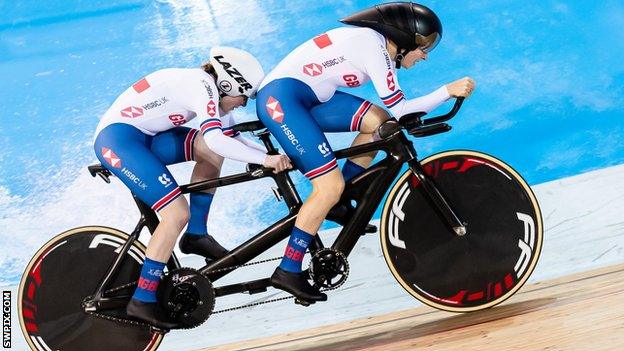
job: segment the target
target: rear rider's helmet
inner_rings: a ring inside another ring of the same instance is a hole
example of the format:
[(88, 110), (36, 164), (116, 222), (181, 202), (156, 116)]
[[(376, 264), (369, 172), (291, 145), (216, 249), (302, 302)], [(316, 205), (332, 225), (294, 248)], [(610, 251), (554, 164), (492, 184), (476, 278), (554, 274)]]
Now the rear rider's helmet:
[(428, 8), (422, 5), (410, 2), (394, 2), (379, 5), (366, 9), (345, 18), (340, 21), (344, 23), (352, 25), (372, 28), (394, 42), (398, 46), (397, 54), (397, 68), (399, 68), (402, 57), (408, 52), (419, 48), (425, 52), (429, 52), (435, 48), (439, 42), (442, 36), (442, 26), (440, 20), (434, 12)]
[(230, 96), (237, 96), (244, 95), (251, 99), (255, 98), (256, 93), (259, 86), (265, 75), (262, 67), (258, 60), (251, 54), (243, 50), (230, 47), (213, 47), (210, 51), (210, 62), (215, 70), (217, 76), (216, 83), (219, 90), (223, 93)]

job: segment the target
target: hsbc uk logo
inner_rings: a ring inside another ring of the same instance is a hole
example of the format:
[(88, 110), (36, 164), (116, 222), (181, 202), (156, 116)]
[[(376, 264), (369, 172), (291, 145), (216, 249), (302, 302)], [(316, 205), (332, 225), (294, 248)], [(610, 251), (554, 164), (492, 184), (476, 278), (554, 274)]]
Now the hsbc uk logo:
[(209, 82), (203, 79), (201, 81), (203, 84), (209, 97), (209, 98), (213, 98), (214, 95), (213, 91)]
[(316, 63), (311, 63), (303, 66), (303, 73), (309, 76), (313, 77), (320, 76), (323, 72), (323, 67), (320, 65)]
[(121, 117), (131, 118), (135, 118), (143, 116), (143, 108), (139, 107), (131, 106), (125, 108), (120, 111)]
[(281, 124), (283, 122), (285, 114), (284, 113), (280, 104), (278, 100), (277, 100), (271, 96), (270, 96), (267, 101), (266, 105), (267, 111), (270, 117), (276, 122)]
[(295, 148), (297, 152), (301, 155), (302, 155), (306, 152), (304, 148), (300, 143), (297, 137), (287, 125), (288, 124), (282, 124), (280, 127), (288, 139)]
[(387, 76), (387, 86), (390, 91), (395, 91), (396, 86), (394, 78), (394, 75), (392, 71), (388, 71)]
[(146, 104), (142, 106), (143, 110), (148, 110), (153, 108), (162, 106), (165, 104), (169, 101), (166, 97), (163, 97), (161, 98)]
[(123, 174), (140, 188), (144, 190), (147, 188), (147, 184), (144, 182), (137, 176), (128, 169), (124, 167), (121, 171), (122, 175)]
[(104, 147), (103, 146), (101, 150), (103, 158), (112, 166), (116, 168), (121, 168), (121, 160), (111, 149)]

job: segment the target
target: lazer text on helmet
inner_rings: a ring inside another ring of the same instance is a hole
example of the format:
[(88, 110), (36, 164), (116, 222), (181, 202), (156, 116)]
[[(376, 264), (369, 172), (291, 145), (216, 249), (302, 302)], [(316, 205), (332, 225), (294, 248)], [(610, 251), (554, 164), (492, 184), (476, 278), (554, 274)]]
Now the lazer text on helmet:
[(240, 84), (242, 88), (246, 91), (252, 89), (252, 85), (245, 80), (240, 72), (229, 63), (230, 62), (224, 61), (224, 56), (220, 55), (214, 57), (217, 62), (222, 65), (225, 71)]

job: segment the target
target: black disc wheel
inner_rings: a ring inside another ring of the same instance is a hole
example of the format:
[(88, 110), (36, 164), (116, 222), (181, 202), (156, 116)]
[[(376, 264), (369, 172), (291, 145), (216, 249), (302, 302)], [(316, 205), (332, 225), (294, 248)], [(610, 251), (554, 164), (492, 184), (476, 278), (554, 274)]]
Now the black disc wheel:
[[(152, 331), (146, 325), (133, 325), (106, 319), (87, 314), (82, 306), (83, 300), (95, 291), (118, 254), (120, 248), (128, 238), (128, 234), (108, 227), (80, 227), (60, 234), (49, 241), (32, 258), (21, 280), (18, 295), (19, 321), (26, 340), (32, 350), (107, 350), (156, 350), (162, 340), (163, 335)], [(117, 287), (135, 281), (139, 275), (145, 255), (145, 249), (142, 244), (135, 242), (124, 259), (121, 268), (114, 278), (111, 287)], [(126, 317), (124, 308), (105, 312), (120, 318)], [(132, 295), (135, 284), (118, 293), (128, 296)]]
[(542, 248), (543, 230), (541, 213), (535, 196), (530, 188), (517, 172), (498, 159), (482, 153), (470, 151), (450, 151), (431, 156), (421, 162), (425, 172), (465, 225), (467, 232), (462, 236), (455, 233), (437, 211), (425, 193), (422, 185), (410, 170), (403, 174), (391, 190), (382, 212), (380, 233), (384, 257), (394, 276), (404, 289), (423, 303), (442, 310), (457, 312), (468, 312), (491, 307), (512, 296), (526, 281), (536, 266)]

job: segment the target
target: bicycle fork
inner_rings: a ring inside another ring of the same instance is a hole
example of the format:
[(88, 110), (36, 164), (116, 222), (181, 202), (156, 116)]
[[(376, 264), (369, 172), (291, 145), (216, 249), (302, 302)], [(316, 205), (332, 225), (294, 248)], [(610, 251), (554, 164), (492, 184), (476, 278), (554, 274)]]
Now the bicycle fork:
[(466, 224), (465, 222), (461, 221), (450, 205), (437, 188), (434, 182), (425, 172), (419, 161), (414, 157), (407, 162), (414, 175), (419, 181), (423, 189), (425, 194), (433, 203), (454, 233), (458, 236), (462, 236), (467, 233)]

